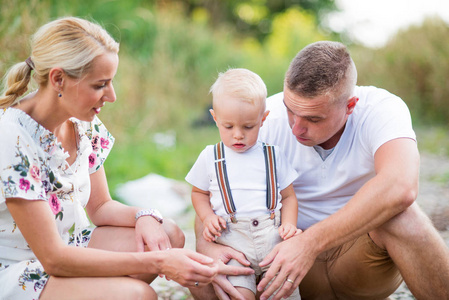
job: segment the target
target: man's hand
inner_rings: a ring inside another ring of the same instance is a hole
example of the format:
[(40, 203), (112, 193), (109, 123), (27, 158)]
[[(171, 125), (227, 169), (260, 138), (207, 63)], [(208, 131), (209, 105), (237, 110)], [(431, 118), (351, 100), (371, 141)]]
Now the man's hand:
[[(260, 282), (257, 288), (260, 292), (264, 291), (259, 299), (263, 300), (267, 299), (280, 288), (272, 300), (278, 300), (285, 296), (291, 295), (295, 289), (297, 289), (300, 283), (312, 266), (318, 254), (313, 251), (309, 243), (304, 240), (305, 233), (301, 233), (277, 245), (264, 259), (259, 265), (263, 267), (271, 264), (265, 276)], [(265, 289), (273, 278), (273, 282)]]

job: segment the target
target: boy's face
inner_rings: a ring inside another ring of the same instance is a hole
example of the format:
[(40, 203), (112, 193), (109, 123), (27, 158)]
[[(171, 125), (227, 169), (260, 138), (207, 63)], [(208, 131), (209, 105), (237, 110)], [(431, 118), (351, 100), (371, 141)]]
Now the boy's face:
[(222, 142), (228, 147), (237, 152), (244, 152), (254, 146), (257, 141), (259, 130), (267, 116), (269, 112), (267, 111), (263, 111), (261, 105), (255, 105), (236, 99), (228, 98), (223, 101), (223, 99), (216, 99), (215, 110), (210, 110), (218, 128)]

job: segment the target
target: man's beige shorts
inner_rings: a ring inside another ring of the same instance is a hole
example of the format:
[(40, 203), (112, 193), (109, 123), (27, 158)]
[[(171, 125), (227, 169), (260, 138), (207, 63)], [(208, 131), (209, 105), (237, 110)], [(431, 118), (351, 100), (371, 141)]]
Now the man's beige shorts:
[[(229, 246), (243, 253), (251, 264), (250, 266), (256, 273), (252, 275), (240, 276), (228, 276), (229, 281), (235, 286), (244, 287), (251, 290), (256, 294), (256, 285), (263, 276), (269, 266), (262, 268), (258, 265), (282, 239), (279, 235), (280, 218), (278, 212), (274, 219), (270, 219), (270, 214), (255, 218), (238, 218), (238, 223), (233, 223), (227, 220), (227, 228), (217, 240), (217, 243)], [(300, 299), (299, 292), (297, 289), (288, 299)], [(228, 265), (242, 266), (236, 260), (231, 260)]]

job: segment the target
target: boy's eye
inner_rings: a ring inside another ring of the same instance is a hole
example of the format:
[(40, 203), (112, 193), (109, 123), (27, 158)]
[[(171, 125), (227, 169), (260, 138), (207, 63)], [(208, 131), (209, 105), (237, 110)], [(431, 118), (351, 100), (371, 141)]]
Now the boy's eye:
[(245, 129), (251, 129), (255, 126), (245, 126)]

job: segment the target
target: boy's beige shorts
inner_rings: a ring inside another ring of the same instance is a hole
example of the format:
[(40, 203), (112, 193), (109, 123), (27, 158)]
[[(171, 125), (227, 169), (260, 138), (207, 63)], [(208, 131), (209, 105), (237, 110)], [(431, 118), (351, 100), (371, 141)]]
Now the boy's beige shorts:
[[(269, 214), (254, 218), (238, 218), (238, 223), (233, 223), (227, 218), (227, 230), (224, 231), (221, 236), (217, 238), (217, 243), (229, 246), (243, 253), (251, 264), (251, 268), (255, 269), (255, 274), (244, 276), (228, 276), (229, 281), (235, 286), (243, 287), (251, 290), (256, 295), (256, 286), (269, 266), (262, 268), (258, 265), (263, 259), (276, 245), (282, 241), (279, 235), (279, 229), (280, 221), (279, 212), (277, 212), (275, 218), (271, 220)], [(295, 300), (301, 299), (297, 289), (288, 299)], [(242, 265), (233, 259), (227, 264), (240, 266)]]

